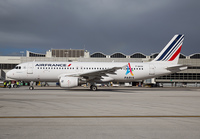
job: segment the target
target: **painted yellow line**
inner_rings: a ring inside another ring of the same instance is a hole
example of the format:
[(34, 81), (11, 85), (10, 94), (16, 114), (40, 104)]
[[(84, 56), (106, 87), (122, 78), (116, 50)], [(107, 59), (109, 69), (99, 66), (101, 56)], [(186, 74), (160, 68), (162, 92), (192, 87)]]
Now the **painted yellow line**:
[(8, 118), (15, 119), (20, 118), (18, 119), (23, 118), (200, 118), (200, 115), (149, 115), (145, 116), (141, 115), (136, 116), (138, 115), (134, 116), (0, 116), (0, 119)]

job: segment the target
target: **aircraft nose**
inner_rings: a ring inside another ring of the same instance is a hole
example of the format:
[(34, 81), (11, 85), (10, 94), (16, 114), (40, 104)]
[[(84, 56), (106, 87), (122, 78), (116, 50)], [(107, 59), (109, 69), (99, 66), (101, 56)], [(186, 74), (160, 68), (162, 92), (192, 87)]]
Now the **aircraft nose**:
[(12, 71), (8, 71), (6, 74), (7, 78), (11, 78), (12, 77), (14, 73)]

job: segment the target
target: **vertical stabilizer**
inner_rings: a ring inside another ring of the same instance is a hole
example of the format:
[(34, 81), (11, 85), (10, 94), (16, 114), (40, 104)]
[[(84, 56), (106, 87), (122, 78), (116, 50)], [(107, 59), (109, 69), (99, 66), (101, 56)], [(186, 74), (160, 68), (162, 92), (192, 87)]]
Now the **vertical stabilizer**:
[(168, 62), (173, 64), (177, 64), (178, 62), (179, 57), (183, 42), (184, 38), (184, 35), (177, 34), (179, 35), (175, 35), (164, 48), (152, 62)]

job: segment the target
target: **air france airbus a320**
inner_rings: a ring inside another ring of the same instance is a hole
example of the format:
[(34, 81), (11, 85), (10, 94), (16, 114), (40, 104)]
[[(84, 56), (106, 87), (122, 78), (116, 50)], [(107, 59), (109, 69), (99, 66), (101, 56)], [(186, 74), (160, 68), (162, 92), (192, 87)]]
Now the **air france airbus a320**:
[[(36, 81), (55, 82), (59, 81), (60, 87), (67, 88), (75, 87), (86, 83), (90, 83), (90, 89), (96, 92), (97, 88), (96, 84), (101, 82), (107, 83), (112, 81), (125, 82), (131, 82), (135, 80), (142, 80), (156, 77), (173, 73), (183, 70), (187, 69), (187, 66), (178, 64), (178, 61), (180, 53), (184, 38), (184, 35), (180, 35), (178, 34), (173, 37), (170, 41), (152, 62), (140, 63), (132, 62), (134, 63), (116, 62), (31, 62), (23, 63), (18, 65), (7, 73), (7, 77), (18, 80), (25, 81)], [(29, 89), (34, 89), (34, 87), (30, 85)]]

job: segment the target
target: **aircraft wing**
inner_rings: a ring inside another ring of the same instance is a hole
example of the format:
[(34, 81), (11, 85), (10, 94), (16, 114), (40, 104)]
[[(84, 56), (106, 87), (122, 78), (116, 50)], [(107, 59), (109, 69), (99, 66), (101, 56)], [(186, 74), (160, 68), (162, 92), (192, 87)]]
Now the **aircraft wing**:
[(82, 77), (87, 77), (85, 78), (92, 76), (92, 77), (96, 77), (107, 76), (107, 74), (116, 74), (115, 71), (122, 68), (123, 67), (114, 67), (112, 68), (101, 70), (94, 71), (81, 74), (78, 75)]
[(170, 66), (166, 68), (167, 70), (174, 71), (180, 71), (184, 69), (187, 69), (188, 65), (176, 65), (174, 66)]
[(62, 74), (58, 77), (66, 76), (77, 77), (82, 77), (88, 80), (89, 82), (89, 80), (100, 79), (103, 77), (101, 76), (109, 76), (106, 74), (116, 74), (115, 72), (119, 69), (124, 68), (126, 65), (122, 67), (114, 67), (107, 69), (101, 70), (103, 69), (94, 71), (84, 73), (70, 74)]

